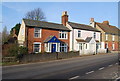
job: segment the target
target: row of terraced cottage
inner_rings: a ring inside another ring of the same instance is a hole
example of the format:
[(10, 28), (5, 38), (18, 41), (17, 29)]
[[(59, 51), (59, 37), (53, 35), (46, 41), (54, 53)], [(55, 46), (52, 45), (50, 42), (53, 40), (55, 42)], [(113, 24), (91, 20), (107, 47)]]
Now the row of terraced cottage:
[(28, 47), (28, 52), (30, 53), (49, 52), (60, 52), (79, 51), (80, 55), (85, 54), (93, 54), (102, 53), (106, 53), (107, 50), (112, 51), (118, 51), (119, 49), (119, 41), (120, 35), (119, 31), (120, 31), (117, 27), (110, 25), (108, 21), (103, 21), (103, 23), (99, 23), (94, 21), (94, 18), (91, 18), (90, 21), (90, 25), (81, 24), (73, 22), (71, 22), (68, 20), (68, 16), (67, 11), (64, 11), (62, 14), (61, 20), (62, 24), (60, 24), (49, 22), (26, 19), (23, 19), (22, 22), (19, 33), (18, 38), (18, 42), (20, 46), (23, 46)]

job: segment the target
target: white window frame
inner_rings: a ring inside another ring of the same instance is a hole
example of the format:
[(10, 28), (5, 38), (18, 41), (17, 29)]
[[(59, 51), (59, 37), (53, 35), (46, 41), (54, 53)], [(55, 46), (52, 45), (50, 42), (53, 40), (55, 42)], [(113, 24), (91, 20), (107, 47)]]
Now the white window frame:
[(81, 36), (81, 30), (78, 30), (78, 38), (82, 37)]
[[(42, 52), (41, 51), (41, 43), (39, 42), (34, 42), (33, 45), (33, 52), (36, 53)], [(34, 46), (35, 44), (39, 44), (39, 52), (35, 52), (35, 47)]]
[(93, 33), (93, 38), (96, 39), (96, 32)]
[(105, 40), (108, 40), (108, 34), (105, 34)]
[(88, 44), (86, 44), (86, 49), (88, 49)]
[(83, 43), (79, 43), (79, 50), (83, 50)]
[(112, 50), (115, 50), (115, 44), (113, 42), (112, 46)]
[[(68, 39), (68, 32), (64, 31), (59, 31), (59, 39)], [(63, 34), (63, 38), (62, 36)]]
[[(68, 49), (66, 48), (68, 47), (67, 44), (63, 43), (64, 45), (65, 46), (61, 46), (62, 42), (60, 45), (60, 52), (67, 52)], [(61, 51), (62, 48), (64, 48), (64, 51)]]
[[(34, 28), (34, 38), (41, 38), (41, 28)], [(35, 34), (38, 34), (38, 37), (35, 36)], [(36, 32), (36, 30), (37, 29), (40, 31)]]
[(112, 35), (112, 41), (115, 41), (115, 35)]

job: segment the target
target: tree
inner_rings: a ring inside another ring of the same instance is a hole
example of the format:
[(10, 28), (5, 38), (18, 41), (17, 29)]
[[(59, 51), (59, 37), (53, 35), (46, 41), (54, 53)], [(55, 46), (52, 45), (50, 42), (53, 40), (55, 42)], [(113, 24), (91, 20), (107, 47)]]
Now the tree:
[(11, 29), (10, 33), (12, 36), (13, 32), (13, 30), (14, 28), (16, 32), (15, 33), (18, 37), (20, 27), (21, 25), (22, 24), (18, 23)]
[(6, 25), (3, 29), (2, 34), (2, 44), (3, 44), (8, 41), (9, 34), (8, 33)]
[(40, 9), (42, 8), (37, 8), (33, 10), (26, 13), (25, 18), (28, 19), (37, 20), (41, 21), (45, 21), (45, 19), (46, 19), (44, 14), (42, 10)]

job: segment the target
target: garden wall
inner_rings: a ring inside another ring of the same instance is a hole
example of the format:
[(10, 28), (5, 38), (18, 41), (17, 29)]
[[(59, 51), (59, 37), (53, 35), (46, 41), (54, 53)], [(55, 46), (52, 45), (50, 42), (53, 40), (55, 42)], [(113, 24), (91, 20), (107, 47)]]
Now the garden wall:
[(64, 52), (59, 52), (61, 53), (48, 53), (34, 54), (24, 54), (23, 56), (20, 60), (21, 63), (33, 62), (42, 61), (55, 60), (59, 59), (63, 59), (68, 58), (75, 57), (79, 56), (79, 52), (66, 52), (68, 53)]

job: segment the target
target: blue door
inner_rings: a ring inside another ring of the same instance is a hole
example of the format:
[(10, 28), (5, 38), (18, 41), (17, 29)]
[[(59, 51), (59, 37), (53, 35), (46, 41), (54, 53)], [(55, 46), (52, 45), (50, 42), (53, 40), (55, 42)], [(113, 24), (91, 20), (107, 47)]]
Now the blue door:
[(56, 44), (52, 44), (52, 52), (56, 52)]

